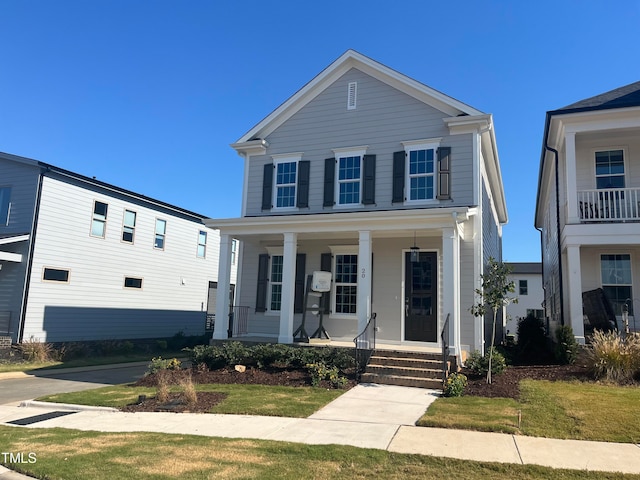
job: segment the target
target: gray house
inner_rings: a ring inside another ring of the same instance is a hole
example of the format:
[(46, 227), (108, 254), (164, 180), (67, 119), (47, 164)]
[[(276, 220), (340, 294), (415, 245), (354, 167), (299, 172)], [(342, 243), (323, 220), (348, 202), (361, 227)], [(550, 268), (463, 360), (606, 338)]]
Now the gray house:
[[(32, 159), (0, 153), (0, 336), (9, 337), (15, 342), (31, 339), (48, 342), (169, 337), (181, 331), (186, 335), (204, 334), (205, 320), (209, 297), (215, 298), (216, 277), (219, 252), (219, 233), (203, 224), (203, 216), (145, 196)], [(232, 266), (231, 283), (235, 283), (235, 270)]]
[[(485, 263), (490, 256), (501, 259), (501, 230), (507, 215), (492, 117), (350, 49), (259, 123), (231, 145), (244, 160), (244, 186), (241, 218), (206, 220), (208, 226), (221, 229), (221, 249), (217, 319), (227, 319), (228, 307), (221, 294), (229, 282), (232, 238), (241, 240), (236, 303), (249, 308), (247, 336), (290, 344), (301, 321), (306, 277), (314, 271), (332, 272), (332, 283), (325, 302), (323, 323), (333, 343), (351, 342), (365, 327), (373, 312), (377, 314), (377, 346), (415, 350), (439, 348), (445, 320), (449, 317), (450, 351), (457, 356), (484, 347), (486, 327), (469, 313)], [(219, 321), (212, 338), (226, 338), (226, 327)], [(306, 329), (312, 333), (319, 324), (315, 315)]]

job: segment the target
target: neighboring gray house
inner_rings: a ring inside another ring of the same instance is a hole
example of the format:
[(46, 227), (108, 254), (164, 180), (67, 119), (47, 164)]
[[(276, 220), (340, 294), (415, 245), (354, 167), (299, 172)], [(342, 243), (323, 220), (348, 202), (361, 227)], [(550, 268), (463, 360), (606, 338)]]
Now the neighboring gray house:
[[(244, 185), (241, 218), (206, 220), (208, 226), (221, 229), (221, 251), (219, 281), (221, 292), (229, 283), (232, 238), (239, 238), (241, 246), (236, 304), (249, 307), (248, 336), (290, 344), (301, 319), (305, 276), (318, 270), (332, 271), (332, 283), (324, 325), (334, 342), (350, 342), (362, 330), (373, 312), (377, 313), (377, 343), (411, 350), (439, 347), (444, 320), (449, 317), (452, 355), (484, 348), (485, 326), (468, 311), (476, 300), (474, 292), (489, 256), (501, 259), (501, 227), (508, 220), (491, 114), (483, 113), (350, 49), (232, 145), (244, 161)], [(217, 318), (227, 318), (228, 308), (219, 292)], [(226, 338), (226, 326), (215, 329), (213, 339)], [(314, 332), (317, 322), (314, 316), (307, 332)]]
[(506, 329), (512, 334), (516, 334), (518, 320), (531, 315), (544, 320), (544, 311), (542, 306), (544, 301), (544, 293), (542, 287), (542, 264), (538, 262), (523, 262), (519, 263), (506, 263), (512, 269), (508, 279), (515, 283), (515, 290), (514, 295), (518, 298), (518, 303), (510, 303), (506, 308), (507, 317), (506, 322)]
[(545, 315), (553, 330), (559, 324), (571, 325), (578, 341), (584, 342), (583, 293), (601, 288), (609, 299), (619, 319), (626, 303), (629, 309), (631, 328), (635, 325), (634, 318), (640, 286), (640, 147), (640, 81), (547, 113), (540, 165), (535, 223), (542, 236), (543, 283), (545, 298)]
[[(219, 233), (203, 225), (203, 216), (45, 163), (0, 152), (0, 336), (10, 334), (14, 342), (32, 339), (51, 342), (108, 339), (154, 338), (171, 336), (181, 331), (186, 335), (203, 334), (210, 287), (215, 287), (219, 249)], [(231, 284), (235, 283), (235, 272), (232, 267)]]

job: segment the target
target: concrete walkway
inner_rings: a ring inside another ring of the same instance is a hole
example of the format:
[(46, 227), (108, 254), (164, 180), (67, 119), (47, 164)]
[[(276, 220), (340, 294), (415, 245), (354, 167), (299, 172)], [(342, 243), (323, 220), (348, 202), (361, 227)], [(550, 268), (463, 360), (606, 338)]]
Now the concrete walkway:
[[(531, 464), (570, 469), (632, 473), (640, 474), (640, 445), (537, 438), (504, 434), (419, 427), (414, 426), (416, 421), (439, 395), (436, 391), (414, 388), (369, 384), (360, 384), (306, 419), (236, 415), (159, 413), (127, 413), (105, 408), (96, 408), (34, 402), (24, 402), (22, 406), (8, 405), (0, 406), (0, 425), (52, 412), (75, 411), (71, 414), (40, 420), (18, 428), (48, 428), (57, 427), (108, 432), (129, 432), (140, 431), (236, 438), (249, 438), (315, 444), (339, 444), (367, 448), (384, 449), (395, 452), (438, 456), (470, 460), (522, 464)], [(0, 480), (19, 478), (5, 475), (17, 475), (0, 467)]]

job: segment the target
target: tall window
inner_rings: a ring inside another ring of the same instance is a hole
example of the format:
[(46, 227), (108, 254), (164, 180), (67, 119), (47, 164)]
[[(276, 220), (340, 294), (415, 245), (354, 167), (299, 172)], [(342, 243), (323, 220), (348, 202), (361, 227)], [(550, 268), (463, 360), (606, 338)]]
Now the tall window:
[(361, 178), (361, 156), (349, 156), (338, 158), (338, 204), (343, 205), (360, 204)]
[(355, 314), (357, 305), (357, 288), (358, 256), (354, 254), (339, 254), (335, 256), (335, 307), (334, 312), (337, 314)]
[(606, 254), (601, 256), (601, 275), (602, 287), (606, 295), (613, 305), (616, 315), (621, 315), (623, 306), (626, 302), (629, 307), (629, 314), (633, 314), (632, 290), (631, 257), (627, 254)]
[(528, 295), (528, 280), (519, 280), (519, 295)]
[(237, 240), (233, 239), (232, 241), (231, 248), (231, 264), (234, 265), (236, 264), (237, 248)]
[(595, 153), (596, 181), (596, 187), (599, 189), (625, 188), (625, 178), (624, 165), (623, 150), (613, 150), (609, 151), (601, 151)]
[(206, 254), (207, 232), (205, 231), (199, 231), (198, 239), (197, 256), (201, 258), (205, 258)]
[(270, 295), (269, 310), (274, 311), (281, 311), (282, 293), (283, 269), (283, 255), (273, 255), (271, 258), (270, 290)]
[(166, 227), (166, 220), (156, 219), (155, 236), (154, 244), (154, 248), (160, 249), (164, 249), (165, 245)]
[(277, 208), (295, 207), (296, 203), (297, 162), (293, 161), (276, 163), (275, 196), (275, 204)]
[(434, 198), (435, 194), (434, 182), (435, 174), (435, 149), (427, 149), (413, 150), (409, 151), (408, 159), (409, 163), (408, 173), (409, 179), (409, 200), (430, 200)]
[(11, 204), (10, 200), (11, 196), (11, 187), (0, 187), (0, 226), (8, 226), (9, 223)]
[(94, 236), (104, 238), (105, 236), (106, 224), (107, 216), (108, 204), (99, 201), (95, 201), (94, 204), (92, 220), (91, 235)]
[(122, 237), (122, 242), (133, 243), (134, 239), (136, 220), (136, 212), (128, 210), (125, 210), (124, 215)]

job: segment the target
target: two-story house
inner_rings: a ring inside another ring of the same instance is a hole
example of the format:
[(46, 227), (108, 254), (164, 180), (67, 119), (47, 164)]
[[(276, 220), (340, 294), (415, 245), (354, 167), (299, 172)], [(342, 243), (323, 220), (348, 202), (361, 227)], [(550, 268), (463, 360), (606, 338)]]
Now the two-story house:
[(517, 304), (513, 302), (506, 306), (506, 310), (507, 316), (505, 324), (506, 331), (515, 336), (517, 332), (518, 321), (531, 315), (544, 321), (544, 311), (542, 307), (544, 300), (544, 293), (542, 287), (542, 264), (538, 262), (517, 262), (507, 264), (511, 271), (508, 277), (510, 281), (514, 282), (515, 288), (514, 293), (518, 300)]
[[(377, 344), (408, 348), (439, 347), (444, 322), (448, 317), (452, 354), (483, 348), (486, 333), (483, 321), (472, 316), (469, 309), (476, 300), (474, 292), (489, 256), (501, 259), (501, 230), (507, 216), (492, 117), (350, 49), (259, 123), (231, 145), (244, 160), (244, 185), (241, 218), (206, 220), (206, 224), (221, 230), (220, 291), (228, 284), (232, 238), (241, 240), (236, 303), (250, 307), (248, 334), (254, 337), (288, 344), (301, 321), (305, 277), (315, 271), (331, 271), (332, 279), (322, 322), (333, 342), (350, 342), (363, 330), (372, 313), (377, 313)], [(227, 319), (228, 305), (219, 297), (217, 319)], [(226, 338), (225, 325), (216, 326), (213, 339)], [(306, 327), (309, 334), (315, 330), (318, 319), (314, 325)]]
[[(189, 335), (203, 335), (210, 288), (215, 288), (219, 250), (219, 232), (204, 226), (202, 215), (90, 178), (32, 159), (0, 153), (0, 336), (11, 336), (14, 342), (32, 339), (49, 342), (170, 337), (179, 332)], [(231, 267), (231, 283), (235, 283), (235, 268)]]
[(584, 342), (583, 292), (602, 288), (619, 318), (626, 303), (629, 309), (632, 326), (640, 276), (640, 123), (640, 82), (628, 85), (547, 113), (544, 133), (539, 175), (535, 225), (541, 232), (545, 315), (553, 329), (558, 324), (570, 325), (579, 341)]

